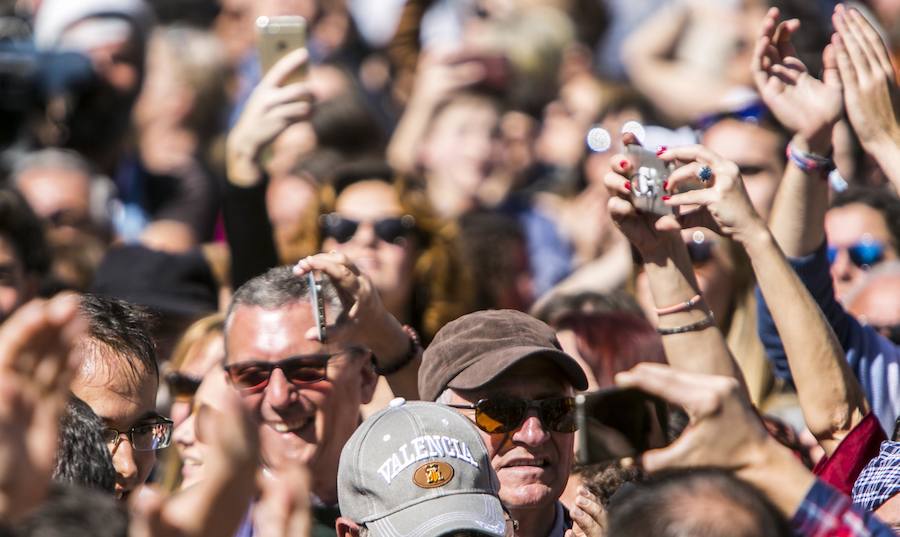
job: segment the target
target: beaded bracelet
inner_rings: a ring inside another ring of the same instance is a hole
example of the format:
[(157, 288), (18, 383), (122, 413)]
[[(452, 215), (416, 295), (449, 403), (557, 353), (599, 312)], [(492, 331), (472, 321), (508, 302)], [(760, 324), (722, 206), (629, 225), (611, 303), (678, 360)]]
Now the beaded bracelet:
[(403, 324), (402, 328), (408, 337), (410, 342), (410, 346), (405, 356), (396, 363), (386, 367), (380, 367), (377, 365), (376, 358), (373, 353), (372, 362), (375, 373), (382, 376), (386, 376), (391, 375), (399, 371), (411, 362), (422, 353), (423, 349), (420, 338), (418, 334), (413, 327)]
[(703, 319), (694, 323), (678, 327), (670, 328), (657, 328), (657, 332), (662, 336), (678, 334), (702, 330), (714, 325), (714, 320), (712, 316), (708, 315)]
[(658, 308), (655, 310), (657, 315), (665, 315), (689, 310), (698, 304), (702, 299), (701, 295), (699, 293), (685, 302), (662, 308)]
[(800, 169), (806, 173), (812, 173), (817, 172), (822, 173), (825, 178), (828, 174), (835, 166), (831, 158), (799, 150), (794, 147), (793, 142), (790, 142), (787, 146), (786, 153), (787, 157)]

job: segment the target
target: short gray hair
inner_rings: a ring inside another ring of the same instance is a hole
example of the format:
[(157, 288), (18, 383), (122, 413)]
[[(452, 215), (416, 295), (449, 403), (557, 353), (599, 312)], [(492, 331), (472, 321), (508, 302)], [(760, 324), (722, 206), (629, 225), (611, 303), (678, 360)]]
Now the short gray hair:
[[(306, 276), (300, 277), (295, 275), (291, 266), (283, 266), (273, 268), (262, 274), (253, 278), (242, 285), (234, 294), (226, 315), (225, 324), (226, 337), (235, 311), (239, 306), (257, 307), (268, 310), (274, 310), (301, 301), (309, 301), (311, 297), (311, 292)], [(343, 309), (335, 287), (329, 278), (322, 277), (322, 296), (327, 308), (335, 316), (340, 314)]]

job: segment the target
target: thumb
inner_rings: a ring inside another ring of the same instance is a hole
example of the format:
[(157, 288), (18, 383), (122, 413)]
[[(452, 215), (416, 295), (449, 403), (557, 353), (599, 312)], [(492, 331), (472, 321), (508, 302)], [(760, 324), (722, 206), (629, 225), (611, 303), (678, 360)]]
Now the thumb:
[(128, 537), (161, 537), (165, 534), (161, 530), (161, 522), (164, 499), (160, 492), (148, 486), (142, 486), (133, 495), (129, 503), (129, 524)]
[(823, 64), (824, 68), (823, 73), (823, 80), (826, 85), (832, 88), (838, 89), (842, 89), (842, 82), (840, 77), (840, 73), (838, 69), (836, 54), (835, 49), (833, 44), (829, 43), (825, 48), (823, 52)]

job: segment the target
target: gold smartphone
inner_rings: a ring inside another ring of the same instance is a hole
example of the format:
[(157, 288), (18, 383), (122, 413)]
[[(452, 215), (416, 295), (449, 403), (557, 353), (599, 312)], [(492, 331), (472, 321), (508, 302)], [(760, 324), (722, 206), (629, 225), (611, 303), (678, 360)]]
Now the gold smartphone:
[[(258, 36), (258, 50), (263, 75), (269, 71), (271, 67), (287, 54), (297, 49), (306, 47), (307, 33), (307, 21), (301, 16), (259, 16), (256, 21), (256, 28)], [(307, 77), (306, 66), (291, 74), (282, 85), (286, 85), (302, 81)]]

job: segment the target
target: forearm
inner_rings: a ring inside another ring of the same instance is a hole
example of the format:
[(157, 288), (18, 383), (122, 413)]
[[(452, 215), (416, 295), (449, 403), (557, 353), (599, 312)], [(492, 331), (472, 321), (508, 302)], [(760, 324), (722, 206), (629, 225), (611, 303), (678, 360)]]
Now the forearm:
[[(792, 162), (788, 162), (769, 217), (769, 226), (773, 236), (784, 253), (790, 257), (801, 257), (809, 254), (821, 245), (825, 238), (824, 225), (824, 217), (828, 207), (828, 181), (818, 173), (805, 173)], [(815, 141), (811, 143), (795, 136), (793, 142), (798, 149), (819, 154), (827, 154), (830, 150), (830, 142)]]
[(753, 231), (742, 238), (755, 272), (760, 289), (767, 303), (783, 344), (806, 423), (828, 454), (833, 453), (842, 438), (860, 422), (867, 411), (867, 404), (863, 393), (844, 357), (844, 353), (825, 317), (776, 244), (768, 230), (760, 221)]
[(812, 473), (806, 469), (796, 456), (785, 447), (781, 445), (772, 437), (768, 437), (758, 452), (755, 462), (737, 470), (737, 476), (759, 489), (786, 518), (791, 519), (799, 510), (816, 479)]
[(411, 173), (416, 171), (417, 165), (417, 156), (419, 144), (424, 137), (435, 105), (430, 98), (413, 95), (397, 126), (386, 151), (389, 164), (397, 171), (401, 173)]
[(896, 192), (900, 195), (900, 127), (898, 127), (892, 135), (886, 136), (884, 140), (873, 144), (868, 144), (865, 150), (874, 158), (885, 175), (893, 186)]
[[(727, 347), (722, 335), (714, 323), (709, 327), (679, 334), (666, 335), (661, 338), (668, 361), (673, 367), (686, 371), (709, 374), (724, 375), (739, 379), (743, 384), (743, 378)], [(650, 256), (644, 256), (646, 270), (654, 303), (661, 308), (687, 302), (700, 293), (687, 252), (678, 233), (674, 233), (664, 247)], [(695, 307), (684, 311), (661, 315), (658, 322), (660, 329), (683, 327), (702, 321), (712, 314), (703, 301)]]

